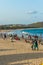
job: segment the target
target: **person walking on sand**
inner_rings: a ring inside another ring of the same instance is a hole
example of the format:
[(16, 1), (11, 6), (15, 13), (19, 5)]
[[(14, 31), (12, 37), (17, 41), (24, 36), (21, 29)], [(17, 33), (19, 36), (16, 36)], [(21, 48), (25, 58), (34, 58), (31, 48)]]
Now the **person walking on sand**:
[(35, 50), (37, 49), (38, 51), (38, 43), (36, 39), (35, 39), (33, 47), (34, 47), (34, 51)]
[(32, 40), (32, 46), (31, 47), (33, 51), (34, 49), (34, 40)]
[(37, 49), (38, 51), (38, 43), (36, 39), (34, 40), (33, 40), (31, 48), (33, 49), (31, 50), (36, 50)]

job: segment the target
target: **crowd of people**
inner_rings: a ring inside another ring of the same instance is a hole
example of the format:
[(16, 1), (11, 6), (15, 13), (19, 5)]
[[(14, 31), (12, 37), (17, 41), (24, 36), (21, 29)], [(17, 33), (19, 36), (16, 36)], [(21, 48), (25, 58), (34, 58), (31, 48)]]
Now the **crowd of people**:
[[(38, 39), (40, 38), (36, 35), (34, 36), (28, 35), (28, 37), (24, 38), (23, 34), (22, 37), (24, 40), (25, 38), (25, 42), (28, 43), (32, 44), (31, 45), (32, 50), (37, 50), (35, 49), (39, 50), (39, 44), (41, 44), (41, 39)], [(30, 42), (31, 42), (32, 43), (30, 43)]]
[(15, 40), (13, 39), (17, 40), (21, 40), (20, 39), (17, 34), (12, 34), (14, 35), (5, 33), (0, 33), (0, 38), (5, 39), (3, 40), (11, 38), (9, 39), (11, 40)]
[[(32, 45), (31, 46), (32, 50), (36, 50), (37, 49), (38, 50), (39, 49), (38, 46), (38, 36), (34, 36), (28, 35), (28, 38), (24, 38), (24, 35), (22, 35), (22, 39), (24, 39), (26, 43), (28, 42), (29, 44), (31, 40), (32, 42), (31, 43)], [(16, 34), (11, 35), (13, 34), (10, 35), (5, 34), (7, 33), (2, 34), (4, 33), (0, 33), (0, 38), (4, 39), (4, 40), (10, 37), (11, 42), (13, 42), (14, 38), (16, 40), (20, 40), (20, 37)], [(39, 40), (39, 44), (41, 41), (42, 40)]]

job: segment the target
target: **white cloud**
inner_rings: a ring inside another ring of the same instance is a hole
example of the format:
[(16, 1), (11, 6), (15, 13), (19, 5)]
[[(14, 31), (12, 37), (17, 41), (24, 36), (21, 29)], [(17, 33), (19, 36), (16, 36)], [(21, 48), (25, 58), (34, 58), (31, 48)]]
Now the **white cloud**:
[(39, 12), (35, 11), (28, 11), (27, 14), (37, 14)]

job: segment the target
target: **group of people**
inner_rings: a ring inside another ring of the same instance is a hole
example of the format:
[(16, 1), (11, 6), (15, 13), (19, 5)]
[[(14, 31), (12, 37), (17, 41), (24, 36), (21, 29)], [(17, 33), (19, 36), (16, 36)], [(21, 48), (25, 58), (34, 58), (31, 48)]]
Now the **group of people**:
[[(38, 39), (37, 41), (38, 38), (38, 36), (36, 40), (36, 35), (33, 41), (31, 38), (30, 34), (28, 37), (30, 39), (27, 41), (32, 40), (32, 46), (31, 45), (32, 50), (36, 50), (37, 49), (38, 50), (39, 49), (38, 46), (38, 41), (37, 43)], [(20, 39), (16, 33), (15, 35), (11, 35), (11, 41), (15, 40), (13, 39), (19, 40), (20, 40)], [(0, 38), (1, 36), (4, 40), (5, 38), (6, 40), (7, 36), (6, 34), (0, 34)], [(22, 35), (23, 40), (24, 38), (24, 36)], [(26, 38), (25, 41), (27, 42)]]
[[(37, 49), (38, 50), (39, 49), (38, 46), (38, 36), (34, 36), (28, 35), (28, 38), (25, 38), (25, 42), (28, 43), (30, 43), (31, 40), (32, 42), (31, 41), (32, 47), (31, 45), (32, 50), (36, 50)], [(23, 34), (22, 37), (23, 38), (24, 38)]]
[(38, 49), (38, 42), (36, 38), (32, 43), (32, 47), (31, 45), (32, 50), (36, 50), (37, 49), (38, 51), (39, 47)]
[(5, 33), (0, 33), (0, 38), (5, 39), (7, 38), (7, 34)]
[(15, 34), (11, 36), (11, 40), (13, 43), (14, 39), (16, 40), (20, 40), (20, 39), (17, 34)]

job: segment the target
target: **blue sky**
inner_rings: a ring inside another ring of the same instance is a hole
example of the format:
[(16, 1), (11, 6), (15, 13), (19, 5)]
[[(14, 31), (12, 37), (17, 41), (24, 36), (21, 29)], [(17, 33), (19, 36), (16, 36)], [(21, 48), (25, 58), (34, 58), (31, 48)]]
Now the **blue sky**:
[(37, 22), (43, 21), (43, 0), (0, 0), (0, 24), (29, 24)]

